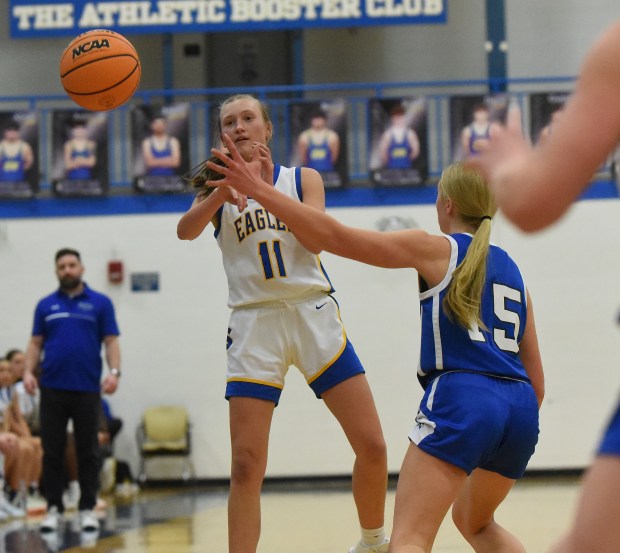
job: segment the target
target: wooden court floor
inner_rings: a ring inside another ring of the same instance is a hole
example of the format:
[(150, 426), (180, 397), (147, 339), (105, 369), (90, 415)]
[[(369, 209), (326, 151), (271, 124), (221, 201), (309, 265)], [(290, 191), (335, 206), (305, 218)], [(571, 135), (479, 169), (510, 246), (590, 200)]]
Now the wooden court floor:
[[(76, 514), (66, 513), (62, 530), (55, 537), (43, 539), (36, 526), (40, 519), (33, 518), (0, 524), (0, 553), (47, 553), (56, 551), (110, 553), (227, 553), (226, 506), (226, 490), (201, 487), (164, 490), (145, 490), (133, 501), (115, 503), (113, 498), (108, 498), (109, 508), (101, 514), (102, 528), (98, 536), (80, 534)], [(307, 486), (279, 484), (267, 487), (263, 495), (263, 533), (258, 553), (345, 553), (357, 539), (358, 529), (351, 495), (343, 484)], [(578, 494), (578, 479), (529, 477), (518, 483), (498, 513), (497, 520), (518, 535), (529, 553), (545, 553), (569, 525)], [(463, 553), (472, 551), (447, 516), (436, 540), (434, 551), (438, 553)], [(388, 492), (385, 527), (390, 528), (394, 499), (394, 489)]]

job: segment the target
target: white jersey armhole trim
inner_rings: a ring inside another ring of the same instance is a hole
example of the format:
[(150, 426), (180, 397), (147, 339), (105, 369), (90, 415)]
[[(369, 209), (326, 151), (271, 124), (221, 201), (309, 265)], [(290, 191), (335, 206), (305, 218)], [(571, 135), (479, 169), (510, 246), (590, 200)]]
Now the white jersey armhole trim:
[(458, 252), (458, 244), (450, 235), (442, 235), (450, 242), (451, 248), (451, 254), (448, 268), (441, 282), (435, 286), (419, 294), (419, 298), (421, 301), (441, 292), (448, 286), (452, 278), (453, 273), (457, 266)]

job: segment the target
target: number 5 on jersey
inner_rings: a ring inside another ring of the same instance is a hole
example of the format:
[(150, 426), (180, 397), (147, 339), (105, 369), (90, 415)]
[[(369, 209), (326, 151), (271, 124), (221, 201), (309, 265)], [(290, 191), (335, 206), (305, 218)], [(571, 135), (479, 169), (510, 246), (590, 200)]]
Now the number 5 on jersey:
[(265, 279), (269, 280), (275, 277), (273, 260), (275, 259), (275, 266), (277, 267), (278, 277), (282, 278), (287, 276), (286, 270), (282, 256), (280, 244), (280, 240), (275, 240), (270, 244), (266, 241), (260, 242), (258, 245), (258, 254), (262, 263)]
[[(501, 284), (493, 283), (493, 296), (494, 312), (499, 320), (514, 327), (513, 337), (508, 336), (505, 330), (497, 328), (493, 328), (493, 339), (497, 346), (502, 350), (515, 353), (519, 353), (519, 345), (517, 339), (520, 326), (520, 319), (519, 314), (506, 308), (506, 299), (521, 303), (521, 294), (519, 291)], [(479, 341), (484, 342), (485, 338), (479, 328), (476, 326), (469, 331), (470, 338), (474, 341)]]

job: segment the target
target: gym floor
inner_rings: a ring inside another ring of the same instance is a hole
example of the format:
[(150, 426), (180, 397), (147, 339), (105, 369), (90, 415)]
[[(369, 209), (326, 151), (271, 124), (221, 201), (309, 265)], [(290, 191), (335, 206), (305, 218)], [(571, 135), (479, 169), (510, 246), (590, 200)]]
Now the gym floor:
[[(76, 513), (66, 513), (63, 526), (57, 535), (44, 538), (37, 526), (42, 517), (11, 521), (0, 525), (0, 553), (48, 553), (53, 551), (112, 553), (212, 553), (227, 551), (226, 505), (227, 495), (226, 488), (201, 487), (146, 488), (134, 499), (121, 501), (107, 496), (108, 509), (100, 514), (102, 526), (98, 535), (80, 534)], [(263, 530), (258, 553), (345, 553), (358, 538), (358, 527), (351, 495), (347, 484), (342, 482), (312, 483), (267, 483), (263, 495)], [(497, 520), (517, 535), (529, 553), (545, 553), (569, 525), (578, 495), (579, 479), (575, 477), (551, 477), (529, 476), (518, 483), (498, 512)], [(435, 543), (434, 553), (463, 553), (472, 551), (454, 527), (449, 515), (444, 522)], [(394, 488), (390, 486), (386, 510), (386, 529), (390, 529), (394, 500)]]

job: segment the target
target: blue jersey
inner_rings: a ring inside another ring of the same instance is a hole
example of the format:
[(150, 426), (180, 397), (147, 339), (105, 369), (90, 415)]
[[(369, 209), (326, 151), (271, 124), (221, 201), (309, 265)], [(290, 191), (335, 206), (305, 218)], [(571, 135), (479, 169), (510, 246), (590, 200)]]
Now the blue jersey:
[(411, 168), (411, 158), (412, 150), (408, 138), (408, 130), (404, 134), (402, 140), (399, 141), (392, 130), (390, 141), (388, 148), (386, 168), (391, 169), (407, 169)]
[[(160, 159), (167, 158), (172, 156), (172, 149), (170, 137), (167, 137), (166, 141), (163, 149), (156, 149), (154, 139), (150, 139), (150, 145), (151, 155), (156, 159)], [(171, 167), (153, 167), (148, 169), (148, 174), (154, 176), (171, 176), (175, 174), (175, 170)]]
[(487, 329), (473, 328), (468, 330), (449, 319), (441, 306), (451, 281), (453, 272), (462, 261), (472, 240), (472, 236), (468, 234), (456, 234), (447, 236), (451, 244), (451, 257), (448, 270), (442, 282), (430, 290), (425, 288), (422, 280), (420, 296), (422, 327), (420, 365), (417, 375), (424, 388), (434, 378), (443, 372), (467, 371), (530, 382), (519, 356), (519, 345), (525, 328), (527, 307), (525, 285), (519, 269), (506, 252), (497, 246), (491, 245), (487, 257), (486, 276), (482, 297), (481, 318)]
[(469, 143), (469, 153), (474, 155), (481, 153), (475, 147), (475, 142), (480, 139), (486, 140), (490, 140), (490, 124), (488, 124), (483, 132), (478, 132), (473, 124), (470, 124), (469, 127), (470, 132)]
[(334, 170), (332, 155), (327, 136), (325, 136), (324, 140), (318, 143), (316, 143), (309, 139), (307, 155), (307, 162), (306, 166), (314, 169), (320, 172), (329, 172)]
[(25, 169), (22, 151), (20, 147), (16, 154), (11, 156), (8, 155), (0, 149), (0, 181), (7, 182), (20, 182), (25, 180)]
[[(92, 171), (90, 167), (80, 167), (69, 170), (67, 174), (67, 178), (73, 180), (86, 180), (91, 179), (92, 175)], [(80, 158), (87, 158), (91, 156), (92, 152), (90, 148), (80, 149), (75, 148), (75, 146), (72, 146), (71, 153), (71, 159), (74, 160)]]
[(32, 335), (43, 337), (43, 352), (42, 369), (40, 382), (43, 387), (75, 391), (99, 392), (102, 368), (101, 349), (105, 336), (117, 336), (119, 332), (112, 303), (108, 297), (91, 289), (84, 283), (84, 291), (72, 297), (59, 290), (40, 300), (35, 311)]

